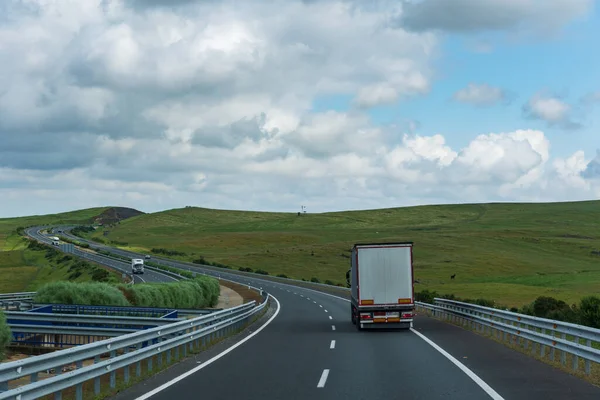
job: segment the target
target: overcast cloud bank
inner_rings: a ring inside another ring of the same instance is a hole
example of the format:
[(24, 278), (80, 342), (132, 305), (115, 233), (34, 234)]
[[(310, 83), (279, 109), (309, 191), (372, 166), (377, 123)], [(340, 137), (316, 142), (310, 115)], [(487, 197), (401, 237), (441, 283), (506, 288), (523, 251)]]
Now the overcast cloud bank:
[[(0, 5), (0, 103), (0, 178), (1, 216), (27, 215), (103, 205), (121, 205), (148, 211), (191, 205), (220, 208), (297, 211), (304, 204), (310, 212), (423, 204), (492, 201), (547, 201), (597, 198), (600, 194), (598, 158), (580, 151), (566, 158), (550, 158), (551, 144), (545, 132), (527, 127), (511, 132), (482, 132), (463, 148), (449, 148), (443, 132), (431, 135), (410, 134), (392, 125), (375, 124), (368, 116), (368, 109), (431, 92), (435, 73), (433, 66), (442, 38), (428, 28), (455, 29), (456, 24), (427, 6), (410, 5), (404, 10), (399, 2), (379, 1), (367, 5), (351, 1), (254, 1), (242, 2), (208, 1), (149, 2), (97, 0), (14, 1)], [(570, 123), (567, 106), (558, 99), (535, 97), (524, 108), (530, 117), (554, 123)], [(466, 87), (455, 98), (466, 103), (492, 105), (506, 98), (502, 90), (483, 84)], [(543, 19), (554, 28), (582, 14), (588, 1), (569, 1), (570, 9), (557, 5), (546, 10)], [(354, 106), (346, 111), (313, 111), (313, 100), (327, 95), (350, 95)], [(528, 9), (503, 0), (516, 10), (514, 21), (485, 19), (494, 30), (515, 25), (530, 17)], [(478, 18), (466, 15), (471, 24), (464, 29), (479, 29)], [(498, 1), (488, 1), (488, 7), (502, 7)]]

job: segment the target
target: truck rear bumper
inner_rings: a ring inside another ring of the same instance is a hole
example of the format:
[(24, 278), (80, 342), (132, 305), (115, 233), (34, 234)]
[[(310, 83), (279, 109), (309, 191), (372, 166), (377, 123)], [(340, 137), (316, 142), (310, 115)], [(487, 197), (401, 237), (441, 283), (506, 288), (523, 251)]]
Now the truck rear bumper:
[(361, 329), (408, 329), (413, 327), (413, 320), (403, 320), (399, 322), (369, 322), (361, 321), (360, 324)]

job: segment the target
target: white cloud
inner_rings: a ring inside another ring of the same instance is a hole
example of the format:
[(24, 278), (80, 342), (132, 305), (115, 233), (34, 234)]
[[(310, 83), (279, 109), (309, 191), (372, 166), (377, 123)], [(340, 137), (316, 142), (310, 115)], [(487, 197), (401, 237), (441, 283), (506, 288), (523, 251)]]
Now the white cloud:
[[(574, 169), (572, 160), (550, 160), (548, 139), (542, 132), (529, 130), (480, 134), (463, 148), (453, 148), (443, 133), (416, 136), (417, 123), (402, 115), (406, 129), (372, 123), (364, 109), (429, 92), (439, 41), (437, 34), (410, 32), (387, 23), (399, 13), (393, 2), (307, 1), (204, 2), (118, 1), (30, 0), (27, 7), (14, 2), (2, 6), (12, 18), (0, 21), (0, 196), (3, 200), (2, 215), (34, 214), (101, 205), (122, 205), (149, 211), (194, 204), (209, 207), (295, 211), (303, 203), (310, 211), (407, 205), (436, 202), (479, 201), (528, 198), (544, 188), (544, 181), (561, 180), (561, 191), (545, 192), (548, 200), (568, 195), (586, 196), (596, 188), (594, 181), (585, 177), (581, 186), (583, 154)], [(355, 107), (348, 111), (313, 111), (313, 101), (330, 96), (351, 98)], [(534, 109), (548, 117), (561, 112), (545, 107)]]
[(479, 84), (471, 83), (466, 87), (457, 91), (453, 96), (456, 101), (478, 105), (492, 105), (506, 99), (506, 93), (500, 88), (493, 87), (487, 84)]
[(402, 12), (398, 21), (404, 26), (415, 31), (440, 30), (453, 32), (504, 31), (519, 29), (546, 33), (551, 32), (584, 15), (591, 11), (593, 6), (593, 0), (451, 0), (416, 0), (410, 1), (402, 0)]
[(571, 116), (572, 108), (570, 105), (556, 97), (540, 93), (538, 93), (533, 96), (523, 108), (523, 110), (526, 116), (533, 119), (540, 119), (545, 121), (550, 125), (555, 125), (560, 126), (566, 129), (576, 129), (582, 126), (578, 123), (573, 121)]

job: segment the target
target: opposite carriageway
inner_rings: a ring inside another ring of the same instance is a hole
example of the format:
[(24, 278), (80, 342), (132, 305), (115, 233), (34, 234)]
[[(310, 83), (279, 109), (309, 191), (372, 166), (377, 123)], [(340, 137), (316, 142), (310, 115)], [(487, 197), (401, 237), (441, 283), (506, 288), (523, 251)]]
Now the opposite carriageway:
[[(277, 300), (278, 306), (257, 336), (257, 330), (241, 340), (248, 340), (228, 354), (219, 353), (239, 344), (223, 344), (173, 368), (143, 384), (136, 385), (118, 395), (116, 399), (166, 399), (173, 396), (186, 397), (201, 391), (210, 399), (228, 399), (239, 397), (248, 399), (309, 398), (323, 399), (350, 398), (385, 399), (396, 396), (418, 399), (446, 398), (469, 399), (564, 399), (600, 399), (600, 389), (584, 381), (481, 336), (435, 319), (418, 315), (412, 330), (403, 332), (357, 332), (350, 321), (348, 295), (342, 288), (326, 288), (305, 283), (179, 262), (159, 257), (152, 257), (155, 263), (214, 276), (267, 289)], [(142, 255), (97, 244), (77, 237), (79, 241), (89, 243), (91, 248), (109, 251), (118, 256), (138, 257)]]

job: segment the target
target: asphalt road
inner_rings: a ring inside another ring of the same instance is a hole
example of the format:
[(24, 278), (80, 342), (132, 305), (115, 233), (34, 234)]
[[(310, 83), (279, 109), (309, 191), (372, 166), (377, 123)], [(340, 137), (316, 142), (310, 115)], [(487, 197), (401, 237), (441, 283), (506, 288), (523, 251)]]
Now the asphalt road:
[[(396, 399), (535, 399), (600, 399), (600, 388), (479, 335), (425, 316), (417, 316), (412, 331), (358, 331), (350, 321), (349, 300), (308, 289), (184, 264), (179, 264), (183, 268), (199, 271), (264, 288), (276, 298), (279, 304), (278, 314), (260, 332), (230, 352), (208, 364), (189, 364), (169, 369), (153, 379), (136, 385), (120, 394), (119, 398), (164, 400), (201, 397), (213, 399)], [(174, 267), (180, 263), (170, 262)]]

